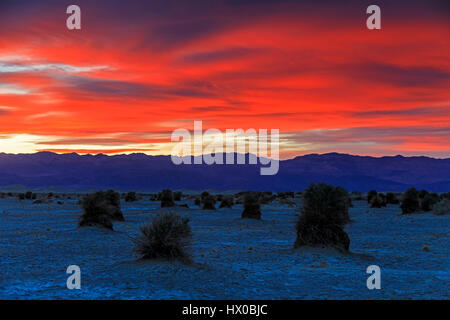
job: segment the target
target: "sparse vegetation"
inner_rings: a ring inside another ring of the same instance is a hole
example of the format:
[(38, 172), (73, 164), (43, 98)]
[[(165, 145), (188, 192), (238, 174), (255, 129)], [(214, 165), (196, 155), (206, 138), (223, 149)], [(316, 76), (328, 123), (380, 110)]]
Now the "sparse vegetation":
[(138, 198), (136, 194), (136, 192), (128, 192), (125, 197), (125, 201), (128, 202), (134, 202), (138, 200)]
[(170, 189), (166, 189), (161, 191), (160, 196), (161, 204), (161, 208), (174, 207), (175, 205), (172, 192)]
[(377, 194), (378, 194), (376, 190), (370, 190), (367, 194), (367, 202), (370, 204), (373, 198), (377, 196)]
[(448, 198), (443, 198), (443, 199), (438, 202), (439, 203), (434, 204), (433, 209), (433, 213), (439, 215), (450, 214), (450, 199)]
[(151, 222), (140, 227), (141, 235), (134, 240), (135, 244), (134, 251), (143, 259), (150, 259), (163, 258), (171, 260), (174, 259), (190, 260), (191, 229), (189, 225), (189, 219), (181, 217), (172, 212), (161, 212), (154, 217)]
[(349, 221), (348, 204), (348, 193), (344, 188), (332, 186), (324, 183), (313, 183), (303, 192), (303, 205), (297, 225), (297, 238), (295, 244), (295, 248), (307, 245), (315, 246), (319, 245), (335, 247), (348, 252), (350, 241), (349, 237), (342, 227)]
[(401, 204), (402, 214), (408, 214), (416, 212), (420, 209), (419, 202), (419, 195), (418, 191), (414, 188), (409, 188), (403, 195), (402, 203)]
[(216, 206), (216, 200), (214, 196), (209, 194), (202, 197), (202, 205), (203, 205), (202, 209), (205, 210), (216, 210), (215, 204)]
[(182, 196), (182, 192), (177, 191), (173, 193), (174, 201), (181, 201)]
[(386, 195), (386, 203), (389, 204), (399, 204), (400, 201), (399, 200), (396, 195), (392, 192), (388, 192)]
[(232, 208), (232, 207), (234, 203), (234, 199), (232, 195), (223, 195), (221, 201), (219, 208)]
[(244, 197), (243, 205), (244, 209), (242, 213), (242, 218), (253, 219), (261, 219), (261, 208), (258, 196), (258, 194), (254, 192), (247, 192)]
[(387, 204), (385, 195), (381, 193), (379, 193), (377, 194), (371, 198), (370, 205), (371, 208), (379, 208), (386, 207)]
[(420, 199), (420, 205), (421, 209), (425, 212), (428, 212), (432, 210), (435, 204), (439, 202), (439, 195), (435, 193), (427, 193), (424, 197)]

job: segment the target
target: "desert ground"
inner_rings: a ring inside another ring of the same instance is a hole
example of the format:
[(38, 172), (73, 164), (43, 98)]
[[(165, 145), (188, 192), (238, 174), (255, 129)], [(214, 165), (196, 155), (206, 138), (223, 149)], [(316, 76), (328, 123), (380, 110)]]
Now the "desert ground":
[[(351, 240), (349, 253), (342, 253), (332, 249), (312, 248), (293, 249), (298, 212), (296, 206), (274, 202), (262, 206), (262, 220), (241, 219), (242, 205), (234, 205), (232, 209), (202, 210), (191, 200), (184, 199), (178, 203), (187, 203), (189, 208), (178, 207), (173, 210), (183, 216), (189, 217), (193, 235), (192, 249), (193, 263), (171, 262), (162, 260), (144, 261), (138, 259), (133, 252), (133, 238), (139, 234), (139, 227), (161, 210), (159, 201), (150, 201), (148, 196), (136, 202), (120, 202), (126, 222), (114, 222), (114, 231), (93, 227), (78, 228), (77, 223), (82, 210), (76, 198), (55, 200), (51, 203), (33, 204), (33, 200), (20, 200), (16, 197), (7, 197), (0, 200), (0, 299), (449, 299), (450, 262), (449, 255), (450, 216), (429, 213), (402, 215), (398, 205), (389, 205), (385, 208), (369, 208), (367, 201), (354, 201), (350, 212), (351, 222), (344, 227)], [(81, 269), (81, 290), (69, 290), (66, 286), (68, 265), (78, 265)], [(368, 265), (378, 265), (381, 269), (381, 290), (369, 290), (366, 285)]]

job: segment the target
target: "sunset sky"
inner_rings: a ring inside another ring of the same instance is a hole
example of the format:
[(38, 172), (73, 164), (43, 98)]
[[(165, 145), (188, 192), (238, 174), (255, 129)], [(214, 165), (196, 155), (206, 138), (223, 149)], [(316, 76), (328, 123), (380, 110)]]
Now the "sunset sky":
[[(284, 158), (310, 153), (338, 152), (365, 155), (423, 155), (450, 158), (450, 7), (448, 1), (271, 1), (264, 0), (200, 1), (115, 1), (46, 1), (0, 0), (0, 152), (27, 153), (42, 151), (115, 154), (137, 152), (152, 154), (171, 154), (170, 134), (177, 128), (191, 129), (195, 120), (203, 120), (203, 129), (272, 128), (280, 130), (280, 154)], [(82, 14), (82, 30), (71, 31), (66, 28), (66, 7), (71, 4), (80, 5)], [(377, 3), (381, 8), (381, 30), (367, 30), (366, 25), (366, 7)]]

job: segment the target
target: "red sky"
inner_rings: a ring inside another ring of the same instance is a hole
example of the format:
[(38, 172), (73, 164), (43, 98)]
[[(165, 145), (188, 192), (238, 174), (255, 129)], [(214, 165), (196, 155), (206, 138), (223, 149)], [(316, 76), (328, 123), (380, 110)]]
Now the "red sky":
[(234, 129), (280, 129), (280, 154), (284, 158), (307, 153), (341, 152), (365, 155), (427, 155), (437, 157), (450, 157), (450, 10), (444, 1), (381, 2), (382, 30), (368, 30), (365, 25), (367, 1), (324, 1), (321, 5), (314, 1), (153, 1), (103, 1), (74, 1), (82, 10), (82, 30), (70, 31), (64, 26), (67, 17), (65, 1), (4, 1), (0, 3), (0, 152), (25, 153), (46, 150), (57, 152), (171, 154), (170, 134), (176, 128), (192, 128), (193, 120), (203, 120), (203, 128)]

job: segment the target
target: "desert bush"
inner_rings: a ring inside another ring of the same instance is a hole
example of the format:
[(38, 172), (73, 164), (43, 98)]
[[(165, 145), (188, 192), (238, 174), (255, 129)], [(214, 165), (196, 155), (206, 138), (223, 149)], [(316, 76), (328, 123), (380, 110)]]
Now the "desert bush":
[(140, 227), (141, 234), (138, 238), (134, 239), (135, 245), (134, 251), (143, 259), (154, 259), (158, 258), (190, 260), (191, 229), (189, 225), (189, 219), (181, 217), (172, 212), (161, 212), (154, 217), (151, 222)]
[(287, 191), (289, 192), (279, 192), (277, 193), (277, 197), (280, 199), (293, 198), (295, 197), (295, 193), (291, 191)]
[(374, 196), (371, 198), (370, 207), (373, 208), (379, 208), (386, 207), (387, 204), (385, 195), (381, 193), (378, 193), (378, 194)]
[(388, 192), (386, 195), (386, 203), (389, 204), (398, 204), (399, 202), (399, 201), (396, 195), (392, 192)]
[(194, 203), (196, 206), (200, 206), (201, 204), (201, 199), (197, 197), (196, 199), (195, 197)]
[(378, 194), (376, 190), (370, 190), (367, 195), (367, 202), (370, 204), (372, 200), (373, 197), (377, 196), (377, 194)]
[(434, 205), (439, 202), (439, 195), (435, 193), (428, 193), (423, 197), (425, 198), (420, 199), (420, 206), (423, 211), (428, 212), (432, 210)]
[(442, 193), (439, 195), (440, 199), (441, 200), (445, 199), (449, 199), (450, 201), (450, 192), (445, 192), (447, 193)]
[(183, 193), (178, 191), (173, 193), (174, 201), (181, 201), (182, 194)]
[(162, 190), (160, 194), (161, 208), (172, 207), (176, 206), (175, 205), (172, 191), (169, 189), (164, 189), (166, 190)]
[(303, 192), (303, 205), (299, 219), (297, 223), (297, 238), (294, 246), (298, 247), (306, 245), (317, 246), (317, 245), (330, 246), (343, 250), (348, 251), (350, 242), (349, 237), (342, 227), (349, 221), (348, 204), (349, 193), (343, 188), (333, 186), (323, 183), (313, 183)]
[(234, 203), (234, 199), (232, 195), (223, 195), (221, 201), (219, 208), (232, 208), (232, 207)]
[(247, 192), (244, 196), (243, 205), (244, 209), (242, 213), (242, 218), (255, 219), (261, 219), (261, 212), (259, 199), (257, 193), (253, 192)]
[(124, 218), (120, 208), (120, 195), (116, 192), (112, 190), (100, 191), (85, 196), (82, 202), (83, 212), (82, 216), (80, 217), (79, 226), (102, 226), (112, 230), (112, 221), (116, 220), (120, 221), (124, 221)]
[(414, 188), (409, 188), (403, 195), (402, 203), (401, 204), (402, 214), (408, 214), (416, 212), (420, 209), (418, 191)]
[(126, 202), (134, 202), (138, 200), (136, 193), (137, 192), (128, 192), (125, 196), (125, 198), (124, 196)]
[(426, 197), (425, 196), (429, 194), (427, 190), (421, 189), (423, 190), (418, 191), (418, 197), (422, 199)]
[(434, 204), (433, 209), (433, 213), (437, 214), (438, 215), (450, 214), (450, 200), (449, 198), (445, 198), (441, 200), (438, 203)]
[(209, 194), (202, 198), (202, 205), (203, 205), (202, 209), (205, 210), (216, 210), (215, 204), (216, 206), (216, 200), (214, 196)]
[(351, 196), (352, 194), (352, 199), (355, 200), (364, 200), (362, 193), (358, 191), (352, 191)]
[(295, 205), (295, 203), (293, 199), (291, 198), (280, 198), (279, 201), (280, 204), (289, 206), (290, 207), (294, 207)]
[(270, 204), (272, 202), (276, 199), (276, 195), (273, 195), (272, 192), (262, 192), (259, 196), (260, 203), (263, 204)]
[(24, 200), (26, 197), (24, 193), (19, 193), (18, 196), (19, 200)]

